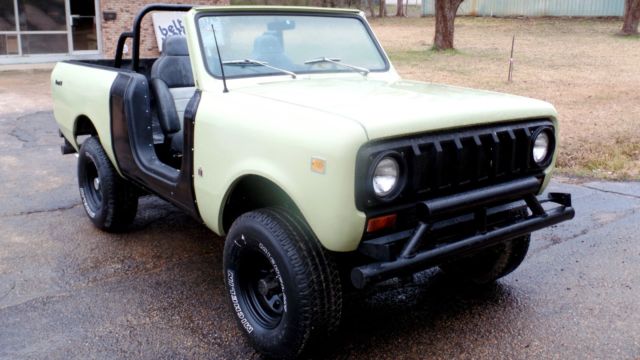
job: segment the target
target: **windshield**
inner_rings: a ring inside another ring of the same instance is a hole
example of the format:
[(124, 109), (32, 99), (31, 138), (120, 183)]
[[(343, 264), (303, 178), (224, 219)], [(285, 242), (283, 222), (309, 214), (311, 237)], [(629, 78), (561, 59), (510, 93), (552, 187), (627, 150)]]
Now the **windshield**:
[[(219, 16), (202, 16), (198, 18), (198, 26), (206, 65), (210, 73), (217, 77), (221, 77), (220, 62), (218, 58), (214, 37), (214, 29), (224, 67), (226, 78), (267, 75), (287, 75), (282, 70), (297, 74), (306, 73), (353, 72), (353, 66), (371, 71), (387, 70), (387, 64), (364, 23), (356, 17), (293, 15), (221, 15)], [(332, 59), (337, 61), (313, 61), (320, 58)], [(261, 65), (255, 62), (261, 62), (270, 66)]]

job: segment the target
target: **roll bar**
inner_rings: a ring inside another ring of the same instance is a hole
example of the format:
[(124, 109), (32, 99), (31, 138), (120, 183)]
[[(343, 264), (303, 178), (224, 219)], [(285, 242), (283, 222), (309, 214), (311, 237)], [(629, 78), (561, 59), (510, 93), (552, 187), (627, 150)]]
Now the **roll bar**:
[(125, 42), (129, 38), (133, 38), (132, 51), (132, 70), (137, 72), (139, 68), (140, 52), (140, 39), (141, 35), (140, 31), (142, 20), (149, 12), (156, 11), (181, 11), (186, 12), (192, 9), (194, 5), (162, 4), (151, 4), (144, 7), (135, 17), (132, 31), (128, 32), (123, 32), (120, 36), (118, 40), (115, 57), (115, 62), (114, 66), (117, 68), (121, 68)]

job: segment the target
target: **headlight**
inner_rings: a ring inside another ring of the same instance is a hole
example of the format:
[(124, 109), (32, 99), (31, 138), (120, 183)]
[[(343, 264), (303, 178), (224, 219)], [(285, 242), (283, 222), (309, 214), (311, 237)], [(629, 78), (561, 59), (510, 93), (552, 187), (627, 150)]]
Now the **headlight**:
[(393, 157), (387, 156), (381, 159), (376, 165), (372, 179), (372, 183), (375, 194), (379, 197), (384, 197), (392, 193), (396, 188), (399, 182), (400, 169), (397, 161)]
[(549, 157), (552, 150), (552, 139), (549, 130), (542, 130), (535, 136), (534, 143), (532, 153), (532, 157), (536, 164), (540, 166), (545, 164)]

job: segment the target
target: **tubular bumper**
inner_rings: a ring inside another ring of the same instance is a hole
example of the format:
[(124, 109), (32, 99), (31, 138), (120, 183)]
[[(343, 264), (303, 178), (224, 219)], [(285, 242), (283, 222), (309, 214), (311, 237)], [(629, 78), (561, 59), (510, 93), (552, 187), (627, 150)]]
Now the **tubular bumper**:
[[(351, 281), (356, 288), (361, 289), (369, 284), (400, 276), (411, 274), (440, 264), (452, 258), (471, 254), (491, 246), (573, 218), (576, 213), (572, 207), (570, 194), (558, 193), (550, 193), (546, 199), (533, 196), (540, 183), (534, 178), (528, 178), (499, 185), (420, 203), (418, 209), (421, 220), (395, 260), (374, 263), (356, 267), (351, 272)], [(472, 236), (417, 253), (423, 242), (427, 241), (432, 224), (426, 221), (436, 215), (442, 215), (465, 211), (473, 211), (477, 222), (487, 215), (485, 205), (504, 200), (524, 200), (532, 214), (523, 219), (505, 226), (479, 232)], [(541, 205), (547, 201), (560, 205), (546, 211)]]

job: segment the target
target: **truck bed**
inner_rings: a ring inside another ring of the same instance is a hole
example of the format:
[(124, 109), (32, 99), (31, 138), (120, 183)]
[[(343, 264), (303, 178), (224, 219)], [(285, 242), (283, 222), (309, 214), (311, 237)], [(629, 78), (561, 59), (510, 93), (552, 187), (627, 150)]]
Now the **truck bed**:
[[(115, 157), (112, 150), (112, 140), (110, 130), (110, 98), (112, 87), (118, 75), (126, 75), (144, 88), (149, 101), (153, 101), (151, 93), (148, 89), (151, 68), (156, 59), (141, 59), (138, 72), (131, 71), (131, 59), (123, 60), (122, 67), (116, 68), (114, 59), (102, 59), (98, 60), (74, 60), (59, 62), (51, 73), (51, 87), (52, 91), (54, 115), (61, 133), (75, 150), (79, 150), (79, 144), (76, 135), (83, 132), (81, 128), (89, 121), (111, 160), (115, 163)], [(160, 132), (158, 124), (152, 124), (155, 132)]]
[[(106, 69), (113, 71), (131, 71), (132, 62), (131, 59), (122, 59), (122, 67), (118, 68), (115, 67), (115, 59), (97, 59), (95, 60), (74, 60), (64, 61), (66, 62), (78, 65), (85, 66), (96, 67)], [(148, 78), (150, 77), (151, 68), (153, 64), (158, 58), (146, 58), (144, 59), (140, 59), (139, 68), (140, 68), (138, 72), (144, 75)]]

